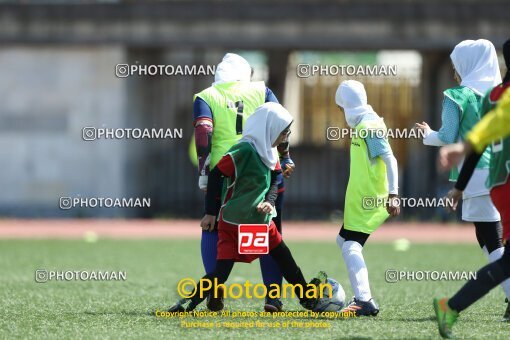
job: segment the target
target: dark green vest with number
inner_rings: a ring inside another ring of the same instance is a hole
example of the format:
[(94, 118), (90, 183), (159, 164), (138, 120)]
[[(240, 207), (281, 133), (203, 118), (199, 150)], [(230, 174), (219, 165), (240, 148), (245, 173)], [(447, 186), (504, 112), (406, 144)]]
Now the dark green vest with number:
[(264, 104), (266, 87), (264, 82), (246, 82), (236, 81), (214, 85), (195, 95), (194, 100), (197, 96), (204, 100), (209, 106), (212, 112), (214, 125), (211, 143), (211, 158), (210, 169), (212, 169), (226, 152), (242, 137), (242, 129), (246, 120), (260, 105)]

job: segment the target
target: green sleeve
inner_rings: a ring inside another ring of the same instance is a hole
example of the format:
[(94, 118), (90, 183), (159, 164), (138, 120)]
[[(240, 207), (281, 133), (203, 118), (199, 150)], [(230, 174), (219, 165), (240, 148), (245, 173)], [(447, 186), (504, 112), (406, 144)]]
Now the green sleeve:
[(492, 87), (485, 95), (482, 100), (482, 101), (479, 113), (480, 118), (481, 118), (488, 112), (493, 108), (493, 106), (490, 102), (490, 94), (492, 91)]

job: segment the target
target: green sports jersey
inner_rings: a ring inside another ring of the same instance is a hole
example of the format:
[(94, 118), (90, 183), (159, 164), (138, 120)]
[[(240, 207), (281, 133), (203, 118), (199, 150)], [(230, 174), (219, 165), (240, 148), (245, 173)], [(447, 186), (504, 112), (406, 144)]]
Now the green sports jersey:
[(270, 188), (271, 178), (271, 171), (262, 161), (253, 146), (247, 142), (241, 142), (236, 144), (228, 150), (227, 155), (231, 155), (235, 168), (235, 178), (227, 178), (224, 182), (223, 196), (222, 201), (231, 189), (231, 196), (222, 208), (222, 219), (226, 222), (237, 225), (242, 224), (269, 224), (273, 216), (269, 214), (261, 214), (257, 212), (257, 205), (264, 201), (266, 194)]
[(367, 135), (359, 131), (366, 129), (374, 129), (386, 131), (386, 127), (382, 119), (371, 120), (363, 121), (355, 127), (358, 133), (351, 139), (350, 156), (350, 171), (349, 180), (346, 193), (344, 215), (344, 229), (370, 234), (378, 228), (389, 216), (384, 205), (376, 204), (388, 197), (388, 186), (385, 163), (380, 157), (370, 158), (366, 142), (363, 138), (358, 138)]
[[(506, 183), (510, 174), (510, 138), (505, 138), (492, 143), (489, 147), (491, 154), (489, 175), (486, 182), (486, 186), (490, 189), (496, 186), (501, 185)], [(503, 93), (506, 88), (510, 86), (510, 84), (506, 84), (506, 86), (502, 84), (495, 87), (487, 92), (483, 99), (480, 114), (482, 117), (487, 113), (493, 109), (496, 105), (501, 93)]]
[[(461, 114), (459, 128), (459, 135), (461, 140), (465, 140), (467, 133), (480, 121), (480, 115), (479, 113), (483, 97), (477, 94), (469, 88), (464, 86), (459, 86), (457, 87), (451, 88), (444, 91), (444, 95), (454, 101), (458, 106)], [(490, 150), (486, 149), (477, 164), (476, 168), (481, 169), (485, 169), (489, 168), (490, 158)], [(458, 178), (459, 173), (457, 167), (454, 167), (451, 171), (449, 180), (455, 182)]]

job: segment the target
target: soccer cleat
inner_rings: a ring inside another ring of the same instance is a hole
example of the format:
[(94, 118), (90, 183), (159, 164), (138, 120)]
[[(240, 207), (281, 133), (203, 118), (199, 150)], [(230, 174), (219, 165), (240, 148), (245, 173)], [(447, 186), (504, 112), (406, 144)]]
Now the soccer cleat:
[(168, 309), (168, 312), (189, 312), (194, 310), (197, 306), (191, 299), (183, 298), (173, 305)]
[(318, 287), (319, 287), (320, 284), (326, 284), (327, 282), (327, 274), (323, 271), (319, 271), (317, 275), (310, 281), (310, 284), (312, 284)]
[(448, 298), (444, 298), (440, 299), (436, 298), (433, 300), (433, 304), (438, 324), (439, 334), (444, 338), (453, 338), (452, 332), (452, 328), (456, 321), (459, 313), (451, 309), (448, 305)]
[(353, 298), (346, 307), (341, 310), (342, 313), (346, 313), (353, 312), (357, 316), (376, 316), (379, 312), (379, 307), (373, 298), (367, 301), (361, 301), (355, 298)]
[(276, 298), (274, 298), (266, 297), (265, 301), (264, 310), (267, 312), (272, 313), (279, 312), (283, 310), (283, 304), (280, 299)]
[[(309, 284), (316, 285), (314, 286), (318, 287), (322, 284), (326, 284), (327, 282), (327, 275), (324, 271), (320, 271), (310, 282)], [(319, 300), (317, 296), (316, 298), (308, 298), (304, 299), (299, 303), (303, 306), (302, 307), (308, 310), (313, 310), (316, 306)]]
[(217, 291), (218, 295), (216, 298), (214, 295), (214, 291), (209, 294), (207, 298), (207, 302), (206, 304), (207, 308), (211, 311), (216, 311), (214, 312), (221, 311), (224, 307), (224, 290), (222, 287), (218, 287)]
[(505, 321), (510, 322), (510, 302), (507, 297), (505, 300), (506, 304), (507, 302), (507, 307), (503, 317), (503, 320), (501, 321)]
[(167, 311), (172, 313), (173, 312), (184, 312), (185, 310), (185, 309), (184, 305), (187, 303), (188, 299), (182, 299), (170, 307)]

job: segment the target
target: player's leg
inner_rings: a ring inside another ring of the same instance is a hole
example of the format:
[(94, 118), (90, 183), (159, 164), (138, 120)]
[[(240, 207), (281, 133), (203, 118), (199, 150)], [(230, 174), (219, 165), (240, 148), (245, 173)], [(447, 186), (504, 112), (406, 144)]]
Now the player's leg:
[(368, 276), (368, 272), (362, 252), (365, 243), (370, 234), (348, 230), (342, 227), (337, 238), (337, 243), (341, 250), (348, 272), (351, 285), (355, 295), (344, 310), (354, 312), (358, 315), (374, 316), (378, 314), (379, 308), (371, 294)]
[[(281, 287), (282, 283), (282, 274), (276, 261), (269, 255), (261, 256), (259, 260), (264, 284), (269, 292), (271, 285), (277, 284)], [(279, 233), (282, 234), (282, 213), (283, 197), (284, 193), (280, 192), (277, 197), (275, 205), (277, 216), (272, 219)], [(268, 312), (274, 312), (281, 311), (283, 307), (281, 300), (277, 298), (272, 298), (268, 296), (265, 300), (264, 310)]]
[(217, 250), (218, 236), (218, 230), (211, 231), (207, 231), (203, 230), (201, 237), (201, 252), (202, 260), (204, 267), (205, 273), (211, 273), (214, 269), (216, 265)]
[[(210, 273), (205, 275), (201, 280), (209, 280), (213, 285), (216, 279), (218, 284), (222, 284), (226, 282), (232, 270), (234, 264), (234, 260), (224, 260), (217, 260), (215, 269)], [(201, 302), (207, 298), (211, 293), (205, 294), (200, 293), (198, 286), (191, 295), (193, 297), (186, 299), (182, 299), (177, 303), (171, 307), (170, 306), (169, 312), (176, 312), (191, 311), (195, 309)], [(218, 295), (223, 293), (218, 290)], [(213, 293), (215, 293), (213, 287)]]
[[(219, 237), (218, 234), (218, 221), (216, 221), (213, 231), (202, 231), (201, 240), (201, 252), (202, 260), (206, 274), (213, 272), (216, 266), (217, 252), (217, 246)], [(223, 309), (223, 288), (220, 288), (220, 293), (218, 297), (216, 297), (209, 295), (207, 299), (207, 308), (212, 311), (217, 311)], [(222, 202), (218, 199), (216, 202), (219, 211)]]
[(451, 298), (434, 299), (434, 307), (438, 323), (440, 334), (444, 337), (448, 338), (452, 336), (452, 328), (457, 318), (458, 314), (488, 293), (491, 290), (505, 280), (510, 277), (510, 242), (505, 248), (505, 252), (501, 258), (487, 265), (478, 271), (476, 275), (476, 279), (471, 279)]
[[(215, 269), (216, 263), (217, 254), (218, 232), (218, 222), (216, 222), (213, 231), (202, 231), (201, 240), (201, 254), (202, 260), (204, 267), (205, 273), (211, 273)], [(216, 203), (219, 209), (221, 205), (221, 201), (218, 199)]]
[(510, 276), (510, 244), (508, 244), (502, 257), (479, 270), (476, 276), (476, 280), (469, 280), (448, 302), (448, 306), (459, 313), (468, 307), (487, 293), (498, 284)]
[[(270, 225), (269, 238), (270, 250), (269, 254), (275, 261), (278, 265), (286, 281), (294, 286), (294, 290), (296, 295), (299, 299), (302, 306), (307, 309), (312, 309), (316, 306), (318, 299), (316, 298), (307, 298), (307, 291), (315, 288), (309, 286), (304, 277), (301, 270), (294, 259), (289, 248), (287, 247), (273, 223)], [(320, 272), (310, 283), (316, 286), (316, 287), (327, 282), (327, 276), (324, 272)]]
[[(483, 249), (488, 258), (490, 263), (500, 259), (504, 252), (504, 249), (502, 239), (502, 224), (499, 222), (475, 222), (476, 234), (478, 239), (484, 244)], [(507, 306), (503, 318), (510, 320), (510, 303), (508, 303), (510, 296), (510, 279), (503, 281), (501, 285), (506, 297)]]
[(489, 254), (486, 246), (485, 245), (483, 237), (481, 228), (477, 228), (476, 223), (474, 223), (475, 229), (475, 235), (478, 243), (482, 251), (487, 258), (489, 257)]
[[(510, 181), (507, 181), (505, 184), (492, 188), (490, 193), (491, 199), (495, 206), (499, 212), (501, 217), (502, 231), (502, 239), (503, 239), (507, 247), (510, 243), (510, 204), (508, 204), (508, 197), (510, 197)], [(504, 320), (510, 322), (510, 298), (507, 294), (507, 307), (504, 316)], [(503, 285), (507, 285), (510, 279), (504, 281)], [(509, 250), (505, 247), (505, 251)]]
[[(474, 222), (477, 239), (482, 246), (482, 250), (487, 257), (490, 263), (498, 259), (502, 256), (504, 250), (502, 242), (502, 227), (500, 222), (501, 216), (491, 199), (490, 194), (469, 198), (463, 200), (463, 205), (462, 220)], [(503, 290), (508, 300), (510, 296), (510, 279), (501, 284)], [(509, 306), (507, 303), (506, 309), (508, 312)], [(504, 313), (506, 317), (507, 312)]]
[(502, 257), (479, 270), (476, 275), (476, 279), (468, 281), (451, 299), (446, 298), (438, 299), (434, 299), (434, 306), (440, 334), (446, 338), (452, 337), (452, 328), (456, 321), (459, 312), (467, 308), (490, 291), (490, 290), (510, 277), (510, 205), (506, 202), (507, 198), (510, 193), (510, 181), (503, 185), (495, 187), (491, 191), (491, 197), (494, 204), (500, 213), (503, 226), (503, 239), (506, 240), (505, 250)]

